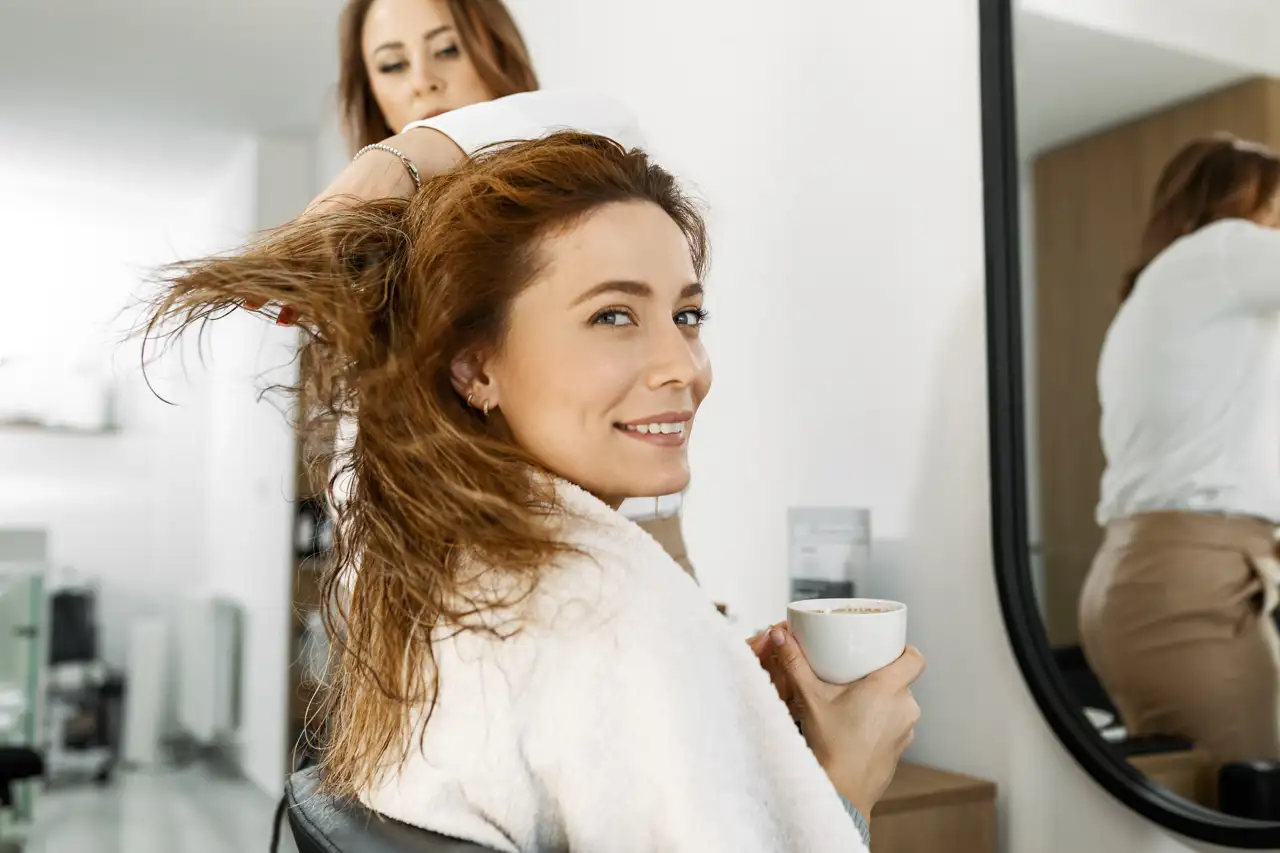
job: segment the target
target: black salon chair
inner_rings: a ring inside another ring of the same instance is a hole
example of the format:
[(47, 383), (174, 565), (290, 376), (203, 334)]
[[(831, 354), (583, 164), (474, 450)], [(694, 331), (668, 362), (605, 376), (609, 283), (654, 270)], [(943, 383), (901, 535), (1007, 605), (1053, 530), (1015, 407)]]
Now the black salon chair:
[(355, 800), (334, 797), (319, 793), (319, 778), (314, 767), (293, 774), (286, 784), (286, 800), (289, 825), (300, 853), (494, 853), (491, 849), (417, 828), (376, 814)]

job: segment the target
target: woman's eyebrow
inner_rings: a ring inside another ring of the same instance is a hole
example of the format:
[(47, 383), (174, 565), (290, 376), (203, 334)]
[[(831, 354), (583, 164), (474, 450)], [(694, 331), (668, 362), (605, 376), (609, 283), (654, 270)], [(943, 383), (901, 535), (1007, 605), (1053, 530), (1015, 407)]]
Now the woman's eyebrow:
[[(577, 297), (572, 304), (577, 305), (606, 293), (620, 293), (640, 297), (648, 297), (653, 295), (653, 288), (645, 282), (626, 280), (610, 280), (596, 285)], [(700, 282), (693, 282), (688, 284), (681, 290), (680, 298), (684, 299), (703, 294), (704, 289)]]

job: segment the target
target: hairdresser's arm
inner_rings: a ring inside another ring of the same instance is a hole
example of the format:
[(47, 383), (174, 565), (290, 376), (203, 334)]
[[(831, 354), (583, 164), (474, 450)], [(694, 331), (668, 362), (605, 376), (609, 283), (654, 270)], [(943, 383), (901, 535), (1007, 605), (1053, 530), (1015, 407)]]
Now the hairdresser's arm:
[(411, 123), (402, 132), (402, 138), (421, 128), (433, 129), (445, 134), (469, 155), (488, 145), (501, 142), (534, 139), (556, 130), (570, 129), (606, 136), (629, 148), (644, 147), (644, 140), (634, 115), (622, 103), (602, 95), (560, 90), (545, 90), (517, 94), (455, 110), (427, 120)]
[[(386, 151), (373, 150), (348, 164), (335, 180), (308, 205), (306, 214), (325, 211), (348, 203), (388, 198), (409, 198), (416, 189), (410, 173), (398, 157)], [(415, 164), (423, 180), (444, 173), (465, 159), (466, 154), (449, 136), (439, 130), (420, 128), (391, 137), (382, 143), (401, 152)]]
[[(412, 123), (399, 134), (384, 141), (414, 162), (423, 180), (446, 171), (485, 146), (496, 143), (534, 139), (558, 129), (573, 129), (607, 136), (629, 147), (641, 147), (644, 141), (634, 117), (626, 107), (608, 97), (577, 92), (549, 90), (517, 94), (455, 110), (429, 120)], [(309, 206), (308, 211), (324, 209), (348, 199), (364, 200), (410, 196), (415, 186), (404, 164), (390, 152), (373, 150), (352, 163)]]

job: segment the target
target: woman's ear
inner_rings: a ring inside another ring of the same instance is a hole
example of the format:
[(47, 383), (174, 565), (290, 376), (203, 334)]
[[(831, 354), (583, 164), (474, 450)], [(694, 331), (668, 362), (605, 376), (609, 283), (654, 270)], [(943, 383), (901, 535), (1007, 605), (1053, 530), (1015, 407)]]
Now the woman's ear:
[(455, 390), (473, 408), (487, 410), (497, 406), (495, 383), (486, 371), (483, 357), (479, 352), (471, 351), (457, 355), (451, 365), (451, 381)]

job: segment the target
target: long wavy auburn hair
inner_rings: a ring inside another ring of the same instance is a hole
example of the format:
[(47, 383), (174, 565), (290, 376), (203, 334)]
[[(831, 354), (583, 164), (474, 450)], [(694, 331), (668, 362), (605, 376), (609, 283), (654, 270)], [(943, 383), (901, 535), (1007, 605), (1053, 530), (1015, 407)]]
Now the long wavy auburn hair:
[[(321, 709), (325, 732), (320, 758), (327, 787), (350, 795), (375, 784), (385, 769), (402, 761), (414, 741), (410, 720), (425, 705), (428, 723), (440, 685), (431, 644), (441, 629), (494, 630), (475, 616), (512, 603), (474, 595), (466, 579), (468, 565), (496, 566), (523, 596), (561, 548), (546, 521), (550, 505), (532, 486), (539, 464), (511, 441), (498, 411), (486, 419), (457, 394), (450, 380), (456, 354), (495, 352), (502, 344), (511, 301), (535, 278), (540, 265), (540, 237), (571, 224), (605, 204), (644, 201), (661, 207), (683, 231), (699, 274), (707, 263), (707, 234), (698, 209), (670, 175), (638, 150), (627, 151), (609, 138), (563, 131), (541, 139), (488, 149), (447, 174), (428, 180), (412, 199), (370, 202), (305, 216), (264, 236), (235, 255), (184, 262), (165, 269), (141, 334), (146, 342), (168, 343), (185, 330), (249, 304), (286, 304), (298, 310), (306, 382), (287, 389), (301, 396), (297, 427), (304, 435), (322, 434), (350, 418), (359, 425), (353, 443), (335, 446), (326, 463), (337, 530), (335, 553), (321, 580), (325, 600), (342, 602), (324, 613), (334, 649)], [(338, 500), (334, 487), (349, 481), (350, 494)]]

